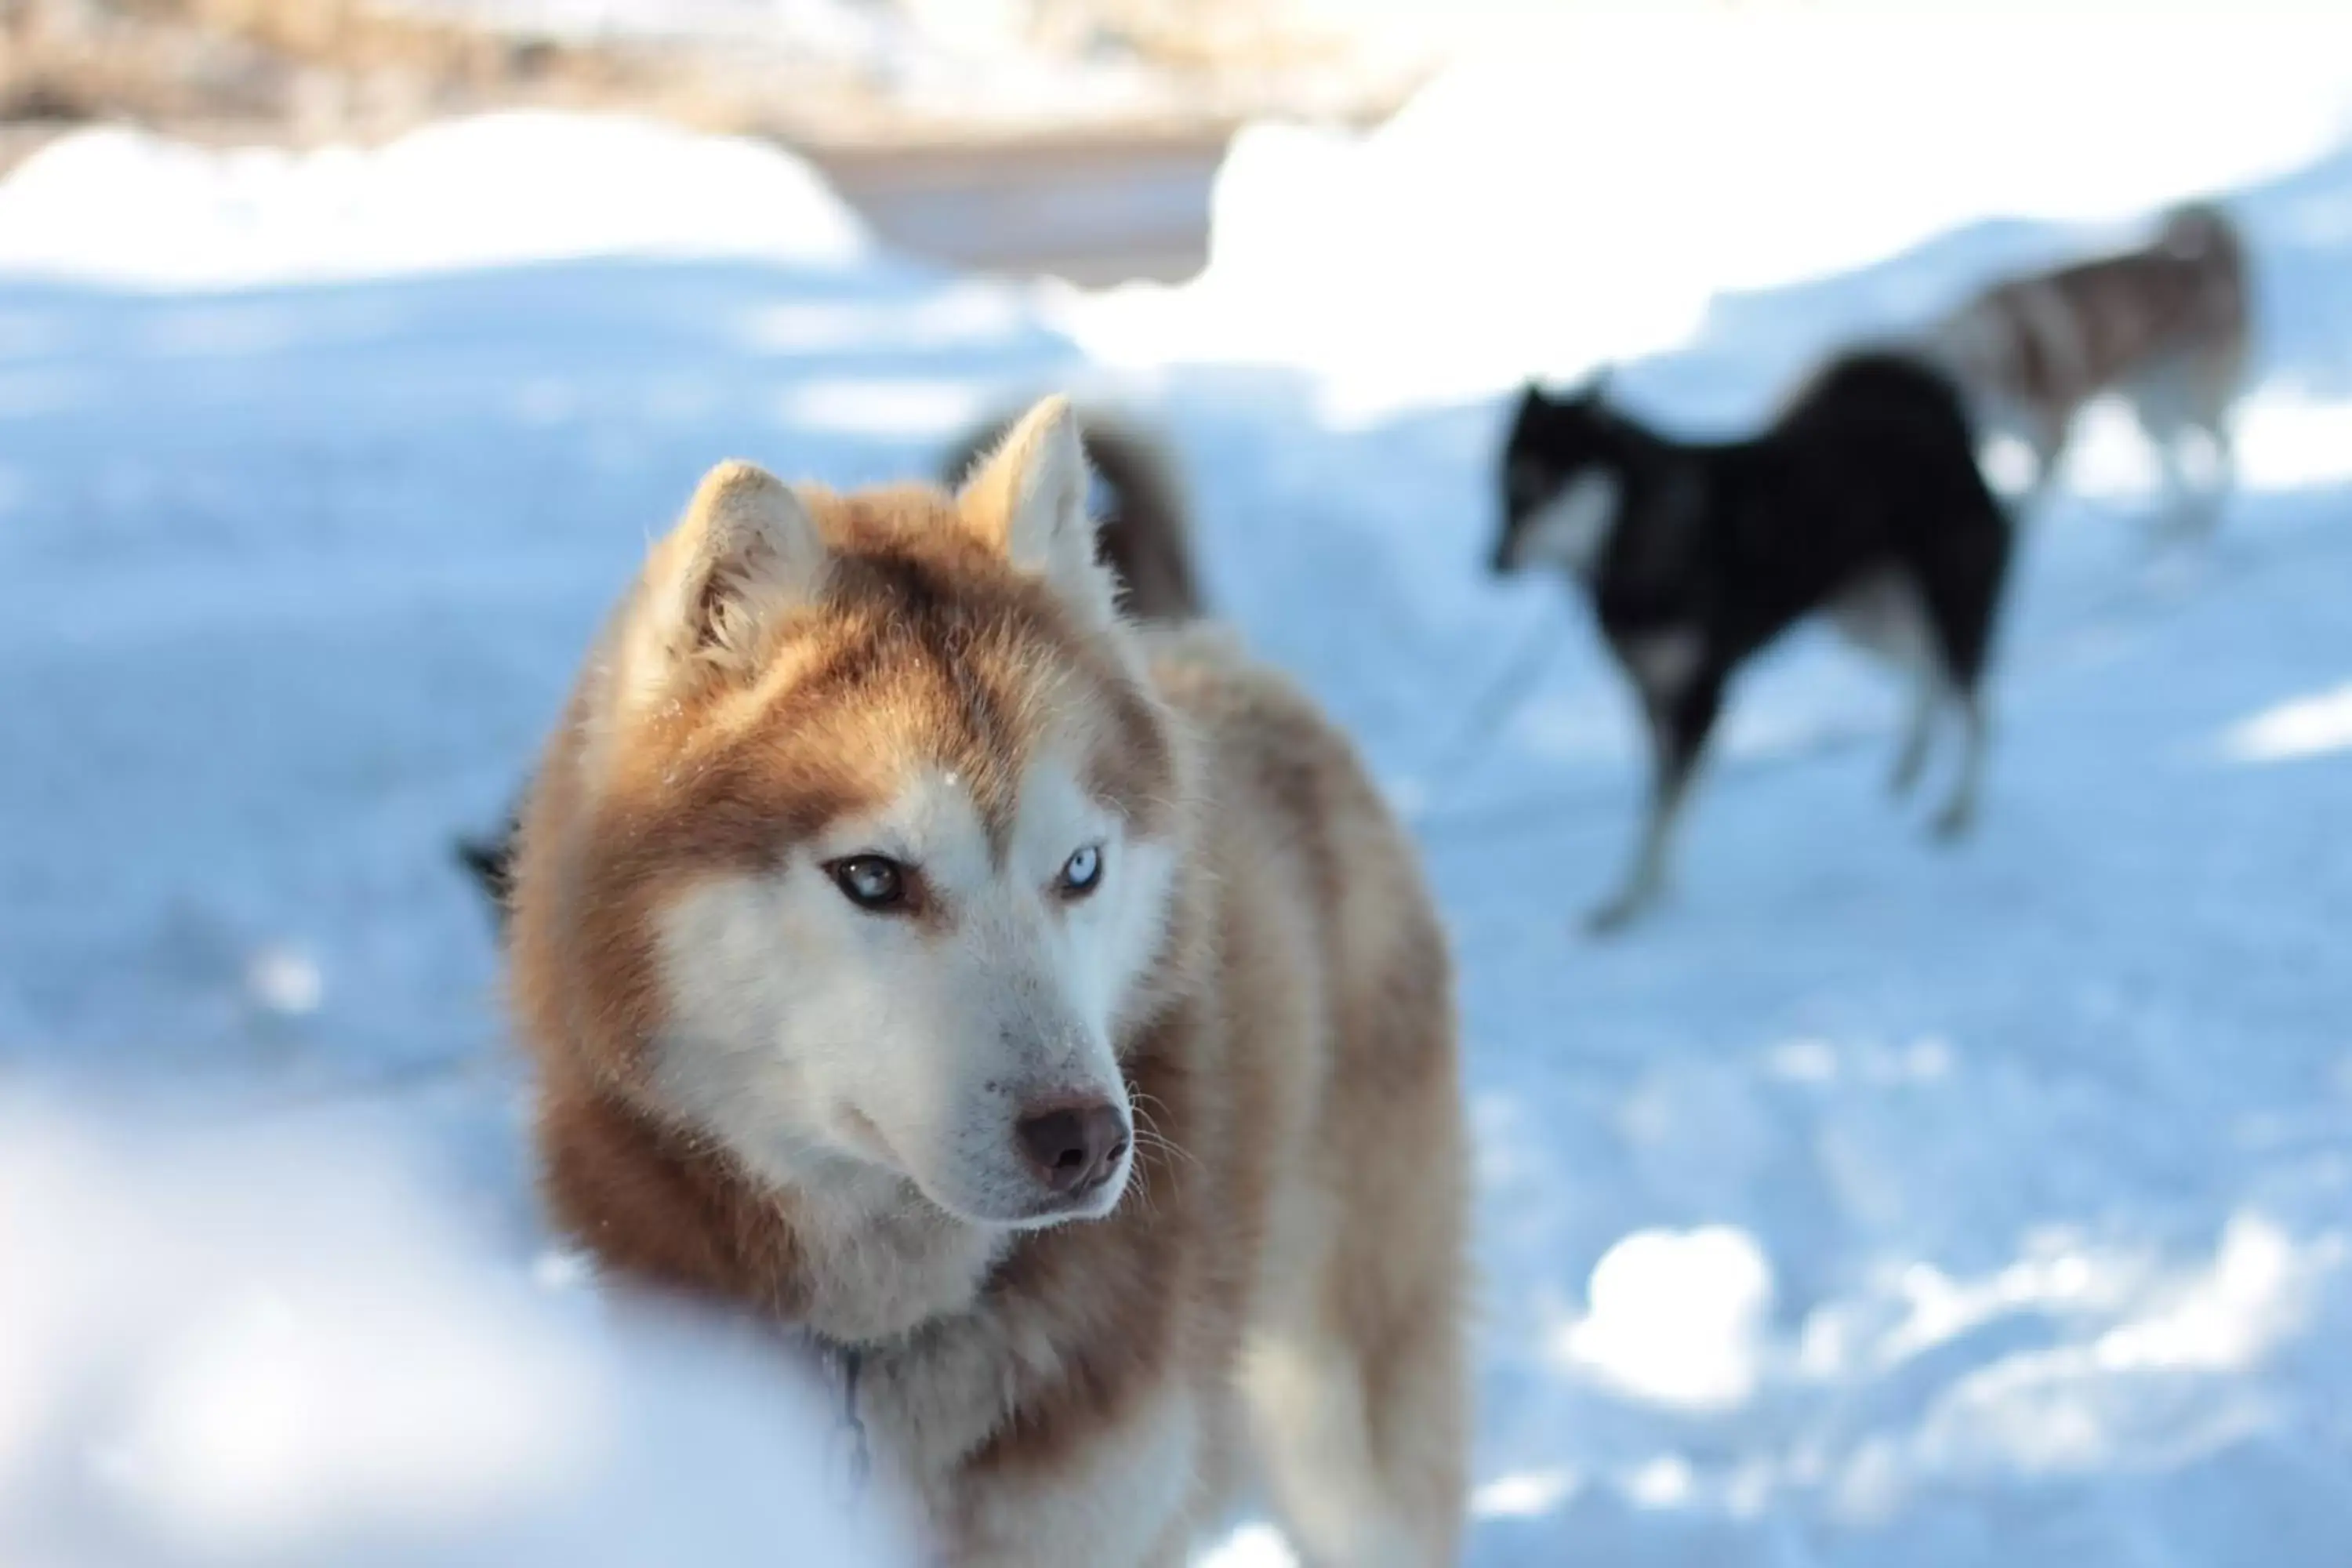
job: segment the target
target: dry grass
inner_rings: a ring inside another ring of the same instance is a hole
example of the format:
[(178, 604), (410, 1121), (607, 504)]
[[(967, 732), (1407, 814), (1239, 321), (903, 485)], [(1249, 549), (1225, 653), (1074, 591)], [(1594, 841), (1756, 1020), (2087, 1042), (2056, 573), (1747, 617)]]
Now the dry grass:
[[(1285, 108), (1283, 72), (1328, 64), (1334, 44), (1287, 26), (1281, 0), (1032, 0), (1031, 32), (1038, 47), (1074, 58), (1110, 53), (1141, 62), (1178, 85), (1170, 108), (1073, 127), (938, 114), (853, 69), (803, 58), (787, 47), (758, 54), (637, 37), (567, 40), (514, 37), (380, 0), (0, 0), (0, 170), (65, 129), (89, 122), (131, 122), (192, 140), (311, 146), (329, 142), (379, 142), (435, 117), (506, 107), (534, 106), (635, 110), (709, 130), (771, 136), (830, 159), (1043, 145), (1198, 146), (1217, 141), (1243, 118)], [(1391, 107), (1386, 99), (1356, 108), (1357, 118)]]
[(1347, 40), (1307, 26), (1279, 0), (1033, 0), (1031, 31), (1045, 47), (1074, 52), (1106, 47), (1118, 48), (1152, 65), (1193, 76), (1207, 84), (1332, 63), (1347, 53)]
[(376, 10), (352, 0), (0, 0), (0, 122), (65, 124), (95, 121), (127, 121), (201, 134), (207, 128), (272, 128), (279, 137), (300, 144), (336, 136), (373, 140), (438, 113), (521, 102), (609, 103), (645, 93), (656, 79), (643, 65), (608, 51), (497, 37), (445, 23)]

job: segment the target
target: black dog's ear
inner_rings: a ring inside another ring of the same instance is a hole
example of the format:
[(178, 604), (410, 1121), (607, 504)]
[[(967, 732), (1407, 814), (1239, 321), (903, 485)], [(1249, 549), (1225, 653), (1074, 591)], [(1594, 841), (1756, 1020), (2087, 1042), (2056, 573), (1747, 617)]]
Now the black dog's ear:
[(1579, 386), (1570, 401), (1589, 408), (1596, 408), (1601, 405), (1611, 382), (1613, 367), (1604, 363), (1595, 367)]
[(1522, 416), (1530, 412), (1550, 406), (1550, 399), (1547, 396), (1538, 382), (1531, 379), (1525, 384), (1518, 404), (1518, 411)]

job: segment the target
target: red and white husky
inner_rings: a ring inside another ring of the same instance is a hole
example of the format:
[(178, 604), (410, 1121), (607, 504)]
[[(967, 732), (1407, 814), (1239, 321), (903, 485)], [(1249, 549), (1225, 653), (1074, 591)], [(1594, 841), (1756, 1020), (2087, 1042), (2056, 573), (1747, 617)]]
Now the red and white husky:
[(558, 1222), (617, 1276), (702, 1295), (800, 1331), (855, 1365), (857, 1410), (920, 1503), (937, 1552), (958, 1564), (1176, 1564), (1239, 1482), (1261, 1481), (1305, 1558), (1318, 1564), (1443, 1564), (1454, 1554), (1465, 1466), (1465, 1152), (1445, 950), (1411, 850), (1348, 744), (1296, 689), (1202, 630), (1145, 632), (1123, 619), (1097, 552), (1078, 427), (1059, 398), (1031, 410), (955, 494), (917, 483), (839, 496), (730, 463), (712, 471), (591, 653), (524, 813), (510, 945), (515, 1006), (537, 1064), (543, 1191)]

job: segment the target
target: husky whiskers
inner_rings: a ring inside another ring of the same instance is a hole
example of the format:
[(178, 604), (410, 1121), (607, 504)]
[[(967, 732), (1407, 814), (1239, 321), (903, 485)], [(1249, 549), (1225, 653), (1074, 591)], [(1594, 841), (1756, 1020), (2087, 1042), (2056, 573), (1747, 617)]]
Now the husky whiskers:
[(837, 496), (732, 464), (713, 471), (593, 650), (523, 814), (509, 947), (517, 1016), (537, 1064), (542, 1185), (554, 1218), (619, 1279), (689, 1292), (791, 1327), (860, 1366), (854, 1397), (947, 1561), (973, 1564), (1181, 1564), (1193, 1532), (1255, 1472), (1307, 1561), (1330, 1565), (1447, 1563), (1458, 1535), (1468, 1420), (1463, 1318), (1467, 1182), (1446, 953), (1410, 848), (1349, 747), (1295, 690), (1205, 631), (1144, 633), (1123, 619), (1097, 553), (1076, 422), (1053, 399), (1021, 419), (955, 495), (916, 484)]
[(1662, 437), (1608, 405), (1598, 384), (1561, 398), (1528, 386), (1517, 411), (1503, 458), (1503, 526), (1492, 561), (1496, 573), (1553, 569), (1586, 590), (1606, 642), (1640, 698), (1653, 752), (1651, 796), (1639, 843), (1624, 881), (1589, 918), (1595, 931), (1618, 929), (1653, 905), (1665, 889), (1677, 827), (1730, 681), (1739, 666), (1804, 616), (1824, 610), (1856, 641), (1908, 671), (1918, 693), (1893, 774), (1898, 793), (1920, 777), (1942, 717), (1956, 715), (1964, 745), (1952, 791), (1935, 819), (1939, 835), (1964, 833), (1976, 814), (1989, 731), (1980, 685), (2011, 548), (2011, 522), (1977, 469), (1971, 426), (1956, 386), (1924, 362), (1895, 353), (1864, 352), (1833, 360), (1763, 436), (1739, 442), (1696, 445)]

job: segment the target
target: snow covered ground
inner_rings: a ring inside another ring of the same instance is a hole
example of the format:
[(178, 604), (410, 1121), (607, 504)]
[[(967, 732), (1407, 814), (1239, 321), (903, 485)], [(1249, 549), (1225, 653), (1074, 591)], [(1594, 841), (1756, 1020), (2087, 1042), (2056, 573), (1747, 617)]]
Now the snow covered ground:
[[(740, 1364), (675, 1326), (608, 1321), (565, 1284), (531, 1217), (487, 927), (447, 839), (497, 816), (609, 597), (705, 465), (730, 453), (844, 485), (921, 470), (969, 417), (1056, 381), (1107, 387), (1165, 416), (1192, 479), (1210, 588), (1263, 653), (1299, 673), (1353, 730), (1420, 831), (1458, 945), (1481, 1162), (1482, 1416), (1473, 1563), (2336, 1565), (2352, 1539), (2352, 71), (2310, 25), (2234, 34), (2200, 95), (2179, 96), (2200, 46), (2141, 33), (2152, 89), (2109, 68), (2087, 23), (2004, 106), (2051, 144), (1992, 137), (1932, 75), (1933, 37), (1886, 32), (1822, 66), (1822, 35), (1689, 33), (1683, 75), (1655, 37), (1590, 37), (1558, 69), (1656, 88), (1623, 137), (1565, 156), (1552, 75), (1528, 58), (1454, 79), (1367, 144), (1319, 146), (1288, 191), (1246, 142), (1220, 195), (1219, 270), (1183, 294), (1087, 299), (940, 276), (883, 255), (782, 154), (545, 119), (442, 128), (425, 149), (250, 167), (134, 142), (68, 142), (0, 185), (0, 1550), (11, 1561), (631, 1561), (627, 1531), (698, 1521), (712, 1561), (841, 1561), (773, 1524), (820, 1431), (743, 1395)], [(1921, 319), (1996, 269), (2115, 237), (2142, 205), (2224, 184), (2258, 256), (2263, 366), (2242, 427), (2248, 482), (2210, 551), (2149, 555), (2144, 453), (2102, 415), (2032, 542), (2000, 650), (1999, 752), (1981, 833), (1948, 851), (1881, 795), (1897, 693), (1821, 637), (1801, 636), (1740, 691), (1665, 914), (1610, 945), (1572, 930), (1628, 847), (1639, 776), (1627, 704), (1577, 611), (1555, 587), (1485, 580), (1500, 393), (1514, 374), (1622, 355), (1627, 399), (1683, 429), (1733, 428), (1829, 343)], [(1867, 176), (1743, 98), (1718, 176), (1685, 132), (1727, 90), (1719, 47), (1777, 50), (1792, 102), (1845, 90), (1876, 116)], [(659, 188), (750, 181), (756, 208), (584, 202), (517, 169), (657, 154)], [(374, 1482), (272, 1491), (273, 1454), (430, 1497), (444, 1534), (384, 1538)], [(1322, 202), (1336, 237), (1302, 273), (1282, 236)], [(1535, 651), (1542, 675), (1492, 735), (1485, 700)], [(442, 1465), (418, 1427), (478, 1437), (479, 1466)], [(1283, 1560), (1246, 1526), (1215, 1553), (1223, 1568)], [(384, 1389), (383, 1346), (440, 1372)], [(613, 1489), (642, 1454), (700, 1455)], [(1562, 224), (1538, 260), (1512, 249), (1537, 222)], [(352, 1450), (310, 1452), (359, 1411)], [(1816, 155), (1730, 152), (1751, 134)], [(1907, 60), (1916, 93), (1872, 84)]]

